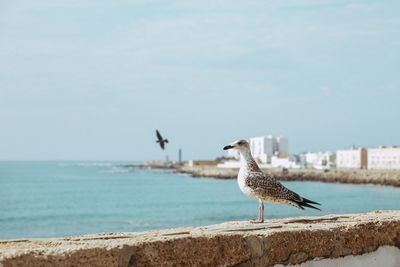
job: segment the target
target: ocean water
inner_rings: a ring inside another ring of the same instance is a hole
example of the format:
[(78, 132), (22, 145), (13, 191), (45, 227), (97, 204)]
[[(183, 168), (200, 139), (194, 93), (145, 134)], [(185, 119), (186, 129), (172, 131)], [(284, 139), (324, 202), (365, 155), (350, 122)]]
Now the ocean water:
[[(127, 168), (118, 166), (123, 162), (0, 162), (0, 239), (32, 238), (41, 237), (55, 237), (106, 232), (126, 232), (186, 226), (195, 226), (215, 224), (227, 221), (256, 219), (258, 215), (258, 202), (243, 195), (237, 185), (236, 180), (221, 180), (209, 178), (192, 178), (187, 175), (175, 174), (171, 171)], [(265, 219), (299, 216), (366, 212), (376, 210), (400, 209), (400, 188), (370, 185), (359, 185), (311, 182), (282, 182), (289, 188), (312, 200), (322, 203), (322, 211), (308, 210), (302, 211), (290, 206), (271, 204), (265, 204)]]

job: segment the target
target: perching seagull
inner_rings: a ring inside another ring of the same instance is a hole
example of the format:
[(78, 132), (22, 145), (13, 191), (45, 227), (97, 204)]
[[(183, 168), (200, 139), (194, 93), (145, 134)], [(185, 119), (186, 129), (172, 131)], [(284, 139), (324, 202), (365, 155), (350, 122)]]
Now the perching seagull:
[(161, 135), (157, 129), (156, 131), (157, 139), (159, 140), (155, 141), (160, 144), (161, 149), (163, 149), (164, 151), (165, 143), (168, 143), (168, 140), (167, 139), (163, 139)]
[(305, 207), (321, 210), (311, 205), (310, 203), (320, 205), (319, 203), (309, 200), (286, 188), (272, 176), (263, 173), (251, 155), (249, 144), (246, 140), (238, 140), (224, 147), (224, 150), (235, 149), (240, 152), (241, 163), (238, 175), (238, 184), (242, 192), (248, 196), (259, 201), (259, 217), (258, 221), (254, 221), (252, 222), (263, 223), (264, 221), (264, 206), (263, 202), (267, 202), (281, 204), (287, 204), (298, 208), (304, 210)]

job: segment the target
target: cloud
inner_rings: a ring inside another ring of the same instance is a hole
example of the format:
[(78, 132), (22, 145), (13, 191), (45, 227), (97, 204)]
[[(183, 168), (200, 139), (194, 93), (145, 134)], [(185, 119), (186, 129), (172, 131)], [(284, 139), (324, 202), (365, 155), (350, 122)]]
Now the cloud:
[[(386, 95), (385, 83), (398, 85), (400, 81), (398, 74), (400, 58), (398, 51), (400, 37), (398, 31), (400, 5), (393, 1), (322, 0), (222, 1), (112, 1), (32, 1), (22, 0), (4, 2), (0, 11), (0, 107), (3, 118), (11, 128), (16, 120), (11, 114), (28, 114), (39, 120), (45, 115), (58, 121), (68, 120), (68, 114), (74, 110), (82, 111), (82, 118), (89, 118), (96, 124), (106, 125), (113, 122), (109, 117), (96, 119), (90, 115), (98, 112), (107, 115), (107, 110), (117, 110), (113, 116), (127, 118), (140, 113), (142, 123), (155, 122), (164, 116), (198, 118), (194, 120), (187, 119), (187, 127), (204, 134), (198, 127), (199, 121), (219, 125), (222, 116), (227, 121), (232, 120), (229, 110), (240, 102), (244, 109), (237, 116), (248, 117), (255, 110), (261, 114), (268, 108), (285, 106), (288, 114), (297, 114), (299, 109), (304, 117), (315, 117), (315, 108), (330, 103), (333, 111), (337, 107), (332, 89), (336, 92), (345, 92), (349, 103), (358, 98), (361, 92), (379, 92)], [(288, 116), (278, 117), (270, 128), (285, 127)], [(103, 134), (118, 140), (115, 130)], [(398, 99), (398, 91), (391, 89), (391, 99)], [(332, 96), (322, 98), (316, 91)], [(164, 123), (180, 123), (175, 119)], [(68, 138), (60, 133), (60, 141)], [(298, 106), (306, 101), (306, 108)], [(47, 124), (44, 120), (41, 125), (45, 129)], [(15, 137), (9, 135), (7, 141)]]

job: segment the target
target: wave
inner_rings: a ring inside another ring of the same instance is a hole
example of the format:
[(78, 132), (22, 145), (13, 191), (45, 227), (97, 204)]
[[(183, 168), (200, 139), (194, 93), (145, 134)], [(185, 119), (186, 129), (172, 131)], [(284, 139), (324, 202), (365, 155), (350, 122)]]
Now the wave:
[(63, 167), (70, 167), (74, 166), (85, 167), (111, 167), (116, 165), (115, 163), (111, 163), (97, 162), (84, 162), (80, 163), (59, 163), (58, 166)]
[(113, 166), (109, 169), (107, 169), (99, 171), (99, 173), (113, 173), (111, 174), (118, 173), (129, 173), (133, 171), (129, 168), (126, 168)]

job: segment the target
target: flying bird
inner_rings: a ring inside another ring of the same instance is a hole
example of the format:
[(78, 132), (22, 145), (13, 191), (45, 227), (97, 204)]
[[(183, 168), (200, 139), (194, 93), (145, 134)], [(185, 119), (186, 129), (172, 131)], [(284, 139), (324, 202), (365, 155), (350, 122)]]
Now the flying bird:
[(156, 142), (160, 144), (161, 149), (164, 150), (165, 146), (165, 143), (168, 143), (168, 140), (167, 139), (163, 139), (161, 135), (157, 129), (156, 131), (156, 135), (158, 140)]
[(238, 175), (238, 185), (242, 192), (248, 196), (259, 201), (259, 216), (258, 221), (254, 221), (252, 222), (263, 223), (264, 221), (264, 206), (263, 202), (268, 202), (278, 204), (287, 204), (303, 210), (306, 207), (321, 210), (311, 204), (322, 205), (318, 203), (305, 198), (283, 186), (276, 178), (267, 174), (263, 173), (251, 155), (249, 144), (246, 140), (238, 140), (224, 147), (223, 150), (234, 149), (240, 151), (240, 162), (241, 160), (240, 169)]

